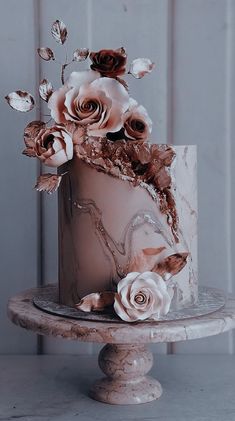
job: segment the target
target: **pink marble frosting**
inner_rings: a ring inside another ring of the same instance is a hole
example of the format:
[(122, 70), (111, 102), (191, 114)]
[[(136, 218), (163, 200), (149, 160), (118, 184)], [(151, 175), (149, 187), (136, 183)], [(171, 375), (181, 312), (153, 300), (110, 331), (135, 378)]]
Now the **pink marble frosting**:
[[(147, 189), (141, 186), (134, 186), (129, 182), (98, 171), (86, 164), (76, 157), (61, 168), (61, 172), (68, 171), (68, 175), (63, 177), (59, 194), (59, 275), (60, 297), (61, 303), (72, 306), (84, 296), (94, 292), (100, 292), (106, 290), (116, 290), (118, 282), (127, 275), (130, 261), (133, 257), (147, 247), (159, 248), (161, 251), (156, 257), (155, 265), (174, 253), (189, 253), (188, 261), (183, 270), (173, 277), (172, 284), (174, 295), (171, 303), (172, 308), (181, 308), (197, 302), (197, 194), (196, 171), (196, 146), (172, 146), (176, 156), (170, 170), (173, 183), (172, 189), (175, 201), (178, 218), (178, 230), (179, 242), (175, 241), (166, 216), (161, 210), (158, 198), (153, 198)], [(153, 269), (144, 267), (144, 271)]]

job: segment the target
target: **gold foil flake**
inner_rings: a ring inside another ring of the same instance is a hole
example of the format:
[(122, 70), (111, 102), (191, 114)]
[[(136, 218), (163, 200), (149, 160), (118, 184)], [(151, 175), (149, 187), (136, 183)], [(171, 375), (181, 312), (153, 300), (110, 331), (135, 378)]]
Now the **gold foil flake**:
[(173, 276), (180, 272), (184, 267), (187, 263), (187, 260), (189, 253), (185, 252), (186, 253), (177, 253), (169, 256), (162, 261), (155, 265), (152, 270), (156, 272), (160, 275), (166, 280), (168, 280)]

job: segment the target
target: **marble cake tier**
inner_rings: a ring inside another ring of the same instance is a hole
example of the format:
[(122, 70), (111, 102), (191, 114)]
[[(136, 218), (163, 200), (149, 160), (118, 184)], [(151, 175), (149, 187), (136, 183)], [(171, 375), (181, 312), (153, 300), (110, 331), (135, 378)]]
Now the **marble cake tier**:
[[(133, 258), (146, 248), (158, 248), (159, 252), (154, 258), (154, 265), (171, 254), (185, 252), (189, 253), (186, 266), (174, 278), (174, 297), (172, 301), (172, 308), (179, 309), (196, 303), (198, 295), (197, 268), (197, 190), (196, 167), (196, 146), (171, 146), (176, 156), (168, 170), (172, 181), (169, 191), (173, 199), (174, 207), (174, 212), (163, 211), (161, 201), (162, 193), (158, 192), (154, 195), (147, 185), (135, 185), (129, 181), (118, 178), (94, 168), (84, 162), (76, 156), (60, 170), (67, 173), (62, 180), (59, 192), (59, 291), (61, 304), (73, 306), (84, 296), (92, 292), (99, 292), (105, 290), (114, 290), (120, 279), (127, 274)], [(153, 266), (153, 260), (149, 259), (149, 265), (145, 263), (141, 271), (151, 270)], [(177, 230), (173, 230), (172, 214), (177, 218)]]

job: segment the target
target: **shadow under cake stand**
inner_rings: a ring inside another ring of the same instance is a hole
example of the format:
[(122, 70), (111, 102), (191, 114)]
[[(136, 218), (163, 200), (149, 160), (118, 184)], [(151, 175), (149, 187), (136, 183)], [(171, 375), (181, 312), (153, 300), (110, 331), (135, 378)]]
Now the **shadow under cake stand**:
[[(72, 318), (71, 315), (66, 315), (66, 311), (58, 305), (53, 297), (56, 297), (56, 287), (52, 285), (25, 291), (11, 298), (8, 304), (8, 314), (13, 323), (41, 335), (45, 335), (87, 342), (106, 343), (99, 355), (99, 366), (106, 376), (95, 383), (90, 390), (90, 396), (96, 400), (112, 404), (136, 404), (149, 402), (160, 397), (162, 393), (162, 387), (157, 380), (147, 375), (153, 364), (153, 356), (145, 344), (154, 343), (175, 342), (211, 336), (227, 331), (235, 327), (235, 297), (230, 295), (225, 299), (221, 291), (205, 287), (200, 291), (204, 301), (204, 315), (200, 315), (200, 311), (195, 311), (180, 317), (180, 313), (174, 315), (175, 320), (153, 321), (148, 321), (136, 323), (127, 323), (117, 320), (108, 320), (109, 315), (105, 320), (88, 320), (84, 313), (84, 319)], [(44, 307), (43, 311), (39, 306)]]

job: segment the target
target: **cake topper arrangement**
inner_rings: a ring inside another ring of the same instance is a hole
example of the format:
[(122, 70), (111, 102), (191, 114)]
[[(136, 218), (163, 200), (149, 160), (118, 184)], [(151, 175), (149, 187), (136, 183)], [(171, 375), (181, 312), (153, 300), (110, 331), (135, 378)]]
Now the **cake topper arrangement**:
[[(61, 78), (62, 86), (55, 91), (51, 82), (44, 78), (40, 83), (39, 88), (40, 98), (47, 103), (51, 114), (49, 125), (42, 121), (31, 121), (25, 129), (24, 136), (25, 147), (23, 154), (29, 157), (36, 157), (45, 165), (49, 167), (58, 167), (72, 159), (74, 154), (100, 167), (109, 168), (111, 172), (118, 172), (117, 157), (120, 153), (120, 142), (113, 148), (113, 142), (117, 140), (128, 141), (134, 141), (136, 148), (136, 155), (141, 154), (135, 162), (143, 166), (150, 160), (151, 151), (146, 146), (141, 148), (138, 144), (146, 141), (151, 133), (152, 123), (145, 108), (129, 97), (127, 83), (122, 77), (127, 73), (139, 79), (152, 70), (155, 64), (146, 58), (139, 58), (134, 60), (127, 71), (127, 57), (124, 47), (114, 50), (103, 50), (96, 52), (91, 52), (86, 48), (76, 49), (73, 53), (71, 61), (61, 64)], [(31, 111), (35, 106), (35, 100), (29, 92), (18, 90), (9, 94), (5, 97), (9, 105), (15, 110), (25, 112)], [(54, 192), (59, 186), (62, 175), (46, 174), (38, 178), (36, 188), (41, 191)], [(119, 156), (121, 163), (120, 173), (134, 177), (143, 173), (143, 168), (132, 169), (130, 155), (131, 151), (127, 150)], [(51, 34), (55, 41), (62, 45), (66, 42), (68, 34), (66, 26), (62, 21), (56, 20), (51, 26)], [(72, 72), (65, 81), (65, 71), (71, 63), (77, 62), (78, 65), (85, 60), (89, 61), (89, 70)], [(39, 57), (46, 61), (56, 61), (56, 56), (50, 47), (41, 47), (37, 49)], [(102, 148), (106, 150), (105, 157), (101, 160)], [(151, 169), (146, 174), (146, 180), (151, 178)]]
[[(154, 64), (149, 58), (137, 58), (128, 65), (126, 50), (122, 47), (115, 50), (104, 49), (97, 52), (91, 52), (86, 48), (78, 48), (73, 52), (71, 60), (61, 64), (61, 86), (55, 91), (51, 82), (44, 78), (39, 84), (39, 97), (47, 103), (52, 118), (46, 123), (42, 121), (31, 121), (24, 130), (25, 147), (23, 154), (31, 158), (37, 158), (45, 166), (59, 168), (76, 157), (98, 171), (131, 183), (134, 187), (142, 185), (157, 203), (161, 213), (165, 216), (175, 243), (179, 243), (178, 219), (172, 185), (170, 169), (175, 157), (174, 149), (168, 145), (158, 145), (148, 143), (153, 124), (145, 108), (129, 95), (128, 84), (124, 77), (130, 75), (139, 80), (152, 71)], [(174, 276), (182, 270), (187, 263), (188, 251), (174, 253), (159, 260), (158, 256), (166, 247), (144, 247), (130, 260), (127, 270), (117, 284), (115, 291), (92, 292), (81, 299), (76, 308), (83, 311), (103, 311), (110, 306), (122, 320), (129, 322), (151, 318), (155, 320), (168, 313), (174, 293)], [(29, 92), (18, 90), (7, 95), (6, 100), (14, 110), (25, 112), (31, 111), (35, 105), (35, 100)], [(40, 175), (35, 187), (38, 191), (55, 192), (60, 185), (62, 177), (66, 177), (67, 171), (63, 172), (59, 170), (58, 174), (48, 173)], [(51, 34), (55, 41), (62, 45), (66, 42), (68, 34), (66, 26), (62, 21), (56, 20), (51, 26)], [(40, 58), (46, 61), (56, 61), (55, 53), (48, 47), (40, 47), (37, 51)], [(65, 73), (70, 64), (75, 62), (78, 64), (85, 61), (89, 62), (89, 69), (81, 71), (73, 71), (67, 78)]]

